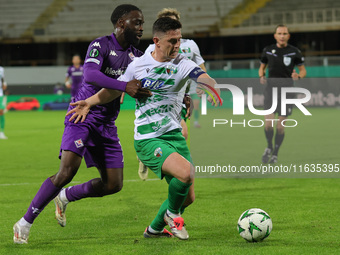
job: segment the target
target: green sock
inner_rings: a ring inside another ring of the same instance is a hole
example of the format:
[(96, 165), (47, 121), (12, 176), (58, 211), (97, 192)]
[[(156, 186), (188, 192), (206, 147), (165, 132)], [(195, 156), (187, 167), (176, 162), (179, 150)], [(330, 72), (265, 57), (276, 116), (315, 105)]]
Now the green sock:
[(168, 208), (170, 212), (176, 214), (180, 213), (180, 210), (188, 194), (191, 183), (190, 184), (184, 183), (177, 179), (178, 178), (174, 178), (170, 181), (169, 186), (169, 193), (168, 197), (169, 203)]
[(168, 199), (164, 201), (159, 210), (157, 215), (150, 225), (152, 229), (156, 230), (157, 231), (162, 231), (166, 225), (165, 221), (164, 220), (164, 215), (168, 207)]
[(199, 111), (200, 110), (196, 109), (194, 111), (194, 120), (197, 121), (198, 121), (199, 117)]
[(180, 209), (180, 214), (182, 215), (183, 214), (185, 209), (187, 206), (183, 205)]
[(3, 131), (4, 131), (5, 123), (5, 119), (4, 115), (0, 115), (0, 130)]

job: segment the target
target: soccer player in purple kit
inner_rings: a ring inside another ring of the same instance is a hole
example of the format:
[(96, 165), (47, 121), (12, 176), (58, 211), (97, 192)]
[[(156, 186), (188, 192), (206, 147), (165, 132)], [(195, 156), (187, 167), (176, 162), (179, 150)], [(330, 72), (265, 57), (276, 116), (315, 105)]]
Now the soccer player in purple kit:
[[(69, 122), (69, 117), (65, 117), (65, 128), (61, 143), (60, 154), (61, 163), (58, 173), (45, 180), (29, 206), (26, 213), (13, 227), (14, 235), (14, 243), (27, 243), (30, 229), (35, 219), (49, 202), (54, 199), (56, 207), (56, 218), (61, 226), (66, 226), (65, 210), (68, 203), (88, 197), (100, 197), (118, 192), (122, 189), (123, 181), (123, 156), (115, 122), (120, 109), (120, 92), (115, 99), (107, 104), (93, 107), (86, 121), (80, 125)], [(111, 35), (98, 38), (92, 42), (89, 46), (84, 65), (84, 77), (82, 85), (73, 102), (85, 99), (95, 94), (102, 88), (108, 88), (124, 92), (135, 98), (151, 96), (151, 92), (142, 88), (140, 81), (136, 80), (128, 82), (123, 82), (116, 80), (125, 70), (134, 57), (142, 56), (142, 52), (134, 48), (139, 42), (143, 32), (144, 17), (140, 9), (134, 5), (123, 4), (116, 7), (111, 16), (111, 21), (114, 27), (114, 31)], [(71, 181), (79, 168), (83, 156), (88, 167), (94, 166), (98, 168), (101, 178), (96, 178), (82, 184), (63, 189), (63, 187)], [(70, 106), (69, 111), (74, 107)]]
[(72, 66), (69, 66), (67, 72), (66, 71), (65, 86), (69, 89), (71, 89), (71, 98), (73, 99), (76, 95), (82, 83), (83, 77), (83, 65), (81, 65), (81, 59), (80, 55), (76, 54), (72, 56)]

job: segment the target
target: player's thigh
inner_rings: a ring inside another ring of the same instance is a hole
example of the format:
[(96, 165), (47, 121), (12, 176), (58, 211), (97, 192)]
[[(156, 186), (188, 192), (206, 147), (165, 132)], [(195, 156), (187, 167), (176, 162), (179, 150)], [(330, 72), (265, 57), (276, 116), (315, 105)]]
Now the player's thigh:
[(171, 154), (176, 153), (182, 155), (185, 159), (190, 160), (190, 153), (187, 146), (185, 139), (181, 133), (179, 129), (175, 131), (171, 131), (164, 135), (160, 137), (148, 139), (140, 140), (135, 140), (134, 145), (138, 158), (142, 161), (144, 165), (148, 167), (151, 170), (162, 180), (165, 175), (168, 182), (172, 178), (162, 171), (162, 167), (164, 162)]
[(192, 182), (194, 178), (194, 173), (193, 168), (190, 162), (178, 153), (174, 152), (174, 153), (170, 154), (165, 160), (162, 166), (162, 173), (168, 175), (170, 175), (178, 179), (183, 182), (188, 183), (192, 183)]

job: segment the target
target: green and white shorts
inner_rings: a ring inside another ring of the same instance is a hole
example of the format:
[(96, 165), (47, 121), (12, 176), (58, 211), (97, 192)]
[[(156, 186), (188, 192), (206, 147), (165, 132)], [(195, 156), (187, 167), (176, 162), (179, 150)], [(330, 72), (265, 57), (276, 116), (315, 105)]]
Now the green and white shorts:
[(181, 132), (179, 128), (168, 132), (159, 137), (141, 140), (135, 140), (134, 145), (138, 158), (161, 179), (165, 176), (162, 173), (162, 166), (167, 157), (174, 152), (178, 153), (190, 162), (191, 162), (191, 156), (186, 141)]

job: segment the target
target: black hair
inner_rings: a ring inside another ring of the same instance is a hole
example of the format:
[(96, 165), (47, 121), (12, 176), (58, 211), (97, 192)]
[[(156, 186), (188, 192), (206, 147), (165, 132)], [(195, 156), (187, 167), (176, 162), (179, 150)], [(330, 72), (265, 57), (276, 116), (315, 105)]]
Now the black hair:
[(131, 13), (129, 12), (134, 11), (136, 10), (140, 12), (142, 12), (139, 8), (133, 5), (129, 4), (123, 4), (118, 6), (117, 6), (112, 13), (111, 17), (111, 21), (114, 26), (115, 26), (117, 22), (120, 18), (126, 14)]
[(167, 17), (163, 17), (156, 20), (153, 25), (153, 35), (158, 32), (162, 32), (165, 33), (170, 30), (174, 30), (182, 28), (182, 27), (181, 23), (177, 20)]

